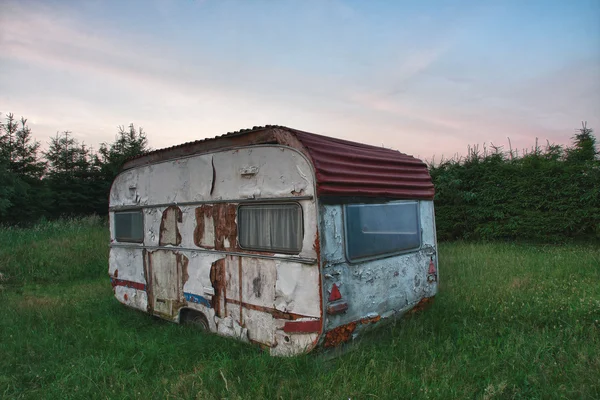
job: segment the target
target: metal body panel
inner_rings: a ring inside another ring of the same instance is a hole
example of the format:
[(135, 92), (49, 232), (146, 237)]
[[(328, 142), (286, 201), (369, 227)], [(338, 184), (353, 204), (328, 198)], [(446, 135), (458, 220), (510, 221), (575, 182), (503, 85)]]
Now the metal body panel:
[[(331, 303), (335, 304), (343, 301), (347, 303), (346, 312), (326, 316), (324, 332), (329, 332), (341, 327), (347, 327), (352, 335), (356, 334), (361, 327), (384, 318), (401, 315), (424, 299), (435, 296), (438, 286), (436, 281), (428, 281), (428, 272), (431, 261), (437, 266), (437, 248), (435, 236), (434, 211), (433, 202), (421, 200), (419, 206), (421, 233), (421, 248), (415, 251), (351, 264), (346, 258), (344, 250), (344, 218), (342, 205), (320, 205), (321, 258), (324, 281), (324, 298), (329, 299), (334, 283), (339, 290), (342, 299)], [(347, 335), (343, 341), (350, 339)]]
[[(110, 199), (111, 243), (109, 273), (113, 279), (116, 298), (123, 303), (173, 321), (178, 321), (182, 308), (200, 311), (207, 319), (209, 330), (220, 334), (258, 343), (269, 348), (273, 354), (289, 355), (304, 352), (315, 346), (320, 332), (283, 332), (284, 324), (291, 320), (321, 321), (322, 311), (318, 250), (317, 213), (313, 170), (307, 159), (295, 150), (279, 146), (262, 146), (193, 156), (127, 170), (117, 177), (112, 187)], [(293, 200), (302, 206), (303, 232), (302, 249), (295, 255), (246, 250), (239, 246), (237, 232), (237, 207), (240, 202), (261, 204), (261, 198), (268, 199), (268, 204)], [(115, 241), (113, 211), (124, 208), (139, 209), (143, 212), (144, 243), (120, 243)]]
[[(426, 166), (419, 160), (395, 151), (312, 134), (283, 127), (264, 127), (173, 147), (129, 160), (111, 188), (110, 201), (111, 242), (109, 271), (117, 299), (123, 303), (173, 321), (179, 321), (183, 309), (203, 313), (210, 331), (259, 344), (275, 355), (287, 356), (309, 351), (317, 345), (335, 346), (349, 340), (364, 328), (387, 318), (399, 315), (437, 294), (437, 250), (433, 204), (433, 188)], [(418, 200), (422, 244), (419, 250), (392, 256), (349, 263), (345, 255), (344, 204), (399, 201)], [(302, 208), (303, 234), (301, 251), (295, 254), (243, 249), (239, 243), (237, 212), (240, 204), (268, 204), (297, 202)], [(144, 238), (142, 243), (120, 243), (115, 240), (113, 216), (117, 210), (142, 210)]]

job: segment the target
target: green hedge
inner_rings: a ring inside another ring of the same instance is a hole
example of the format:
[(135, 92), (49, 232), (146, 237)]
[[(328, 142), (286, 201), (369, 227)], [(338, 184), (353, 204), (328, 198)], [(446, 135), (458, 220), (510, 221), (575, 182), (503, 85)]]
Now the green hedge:
[(588, 160), (582, 160), (576, 148), (564, 150), (557, 146), (549, 146), (544, 152), (537, 149), (522, 157), (511, 157), (499, 151), (482, 157), (473, 153), (464, 160), (452, 160), (430, 168), (436, 191), (435, 202), (438, 240), (474, 239), (479, 240), (518, 240), (555, 243), (581, 239), (588, 240), (600, 240), (600, 162), (594, 155)]

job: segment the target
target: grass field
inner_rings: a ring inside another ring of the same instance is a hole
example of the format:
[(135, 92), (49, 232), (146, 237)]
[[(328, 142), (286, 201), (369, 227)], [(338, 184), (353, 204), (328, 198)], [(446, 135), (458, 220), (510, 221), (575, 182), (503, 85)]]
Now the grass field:
[(311, 354), (295, 358), (273, 358), (252, 346), (159, 320), (121, 306), (113, 297), (107, 273), (107, 231), (96, 219), (47, 223), (28, 230), (0, 229), (0, 398), (56, 398), (156, 398), (209, 399), (216, 398), (380, 399), (411, 398), (600, 398), (600, 249), (590, 246), (538, 246), (452, 243), (440, 245), (440, 292), (430, 309), (372, 332), (335, 359), (326, 354)]

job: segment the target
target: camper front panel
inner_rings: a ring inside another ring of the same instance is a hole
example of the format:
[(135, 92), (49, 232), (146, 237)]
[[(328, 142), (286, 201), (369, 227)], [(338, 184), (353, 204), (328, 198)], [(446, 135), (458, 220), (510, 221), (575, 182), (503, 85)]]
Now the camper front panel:
[(210, 330), (222, 334), (256, 342), (270, 347), (273, 354), (293, 354), (302, 352), (315, 344), (320, 332), (322, 308), (318, 252), (317, 215), (312, 167), (300, 153), (286, 147), (262, 146), (201, 155), (141, 167), (124, 172), (115, 180), (111, 192), (111, 277), (116, 269), (141, 285), (126, 288), (140, 294), (134, 300), (129, 294), (126, 301), (117, 287), (116, 297), (122, 302), (171, 320), (178, 320), (181, 307), (198, 310), (206, 316)]

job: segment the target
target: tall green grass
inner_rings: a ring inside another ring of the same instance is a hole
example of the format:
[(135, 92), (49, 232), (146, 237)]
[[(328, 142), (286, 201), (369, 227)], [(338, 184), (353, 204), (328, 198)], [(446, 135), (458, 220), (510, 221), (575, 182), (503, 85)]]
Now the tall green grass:
[(84, 398), (169, 398), (173, 399), (262, 398), (335, 399), (392, 398), (600, 398), (600, 250), (594, 247), (451, 243), (440, 246), (440, 291), (433, 305), (428, 310), (368, 333), (336, 358), (329, 353), (315, 353), (293, 358), (273, 358), (252, 346), (170, 323), (124, 307), (113, 298), (107, 275), (107, 228), (97, 221), (71, 221), (25, 230), (0, 230), (0, 270), (5, 276), (0, 301), (0, 398)]
[(45, 221), (27, 229), (12, 227), (0, 227), (0, 272), (2, 276), (0, 280), (0, 285), (7, 286), (22, 286), (26, 284), (46, 284), (91, 279), (104, 276), (107, 269), (108, 246), (109, 240), (107, 220), (97, 216), (90, 217)]

